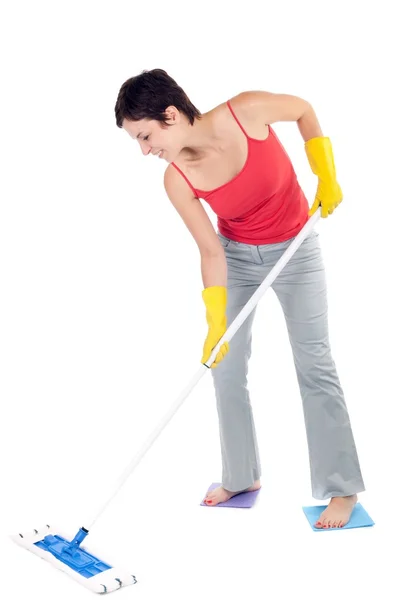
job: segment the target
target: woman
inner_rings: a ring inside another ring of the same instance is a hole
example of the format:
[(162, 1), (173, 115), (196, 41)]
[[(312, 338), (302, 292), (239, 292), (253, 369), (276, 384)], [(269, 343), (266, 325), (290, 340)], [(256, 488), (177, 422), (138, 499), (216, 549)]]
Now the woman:
[[(163, 179), (166, 193), (196, 241), (200, 251), (208, 334), (204, 344), (202, 362), (206, 361), (226, 330), (312, 214), (321, 206), (322, 218), (330, 215), (342, 200), (342, 192), (337, 182), (330, 139), (324, 137), (312, 106), (300, 97), (256, 91), (243, 92), (203, 114), (193, 105), (182, 89), (164, 70), (154, 69), (140, 74), (126, 81), (120, 89), (115, 108), (117, 125), (138, 141), (144, 154), (158, 155), (169, 163)], [(314, 230), (304, 241), (272, 285), (284, 311), (303, 404), (308, 446), (313, 497), (320, 500), (330, 498), (329, 504), (316, 523), (316, 527), (342, 527), (348, 522), (359, 492), (365, 490), (344, 397), (329, 346), (325, 276), (317, 234)], [(261, 472), (256, 435), (247, 386), (247, 371), (251, 350), (251, 328), (256, 310), (252, 311), (230, 342), (223, 344), (212, 366), (219, 420), (223, 470), (221, 487), (208, 493), (205, 502), (209, 505), (216, 505), (243, 491), (259, 489)], [(289, 158), (270, 125), (279, 121), (297, 121), (312, 171), (319, 177), (315, 201), (310, 210)], [(218, 216), (217, 234), (200, 200), (204, 199)]]

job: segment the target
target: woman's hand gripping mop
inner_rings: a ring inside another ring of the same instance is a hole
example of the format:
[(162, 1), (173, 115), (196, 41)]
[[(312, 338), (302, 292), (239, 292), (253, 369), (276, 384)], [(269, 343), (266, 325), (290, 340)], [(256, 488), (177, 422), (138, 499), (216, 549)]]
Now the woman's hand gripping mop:
[(84, 586), (98, 593), (108, 593), (128, 585), (137, 583), (136, 577), (132, 574), (122, 571), (108, 562), (96, 557), (87, 549), (81, 545), (91, 529), (163, 430), (181, 406), (186, 398), (213, 363), (221, 345), (231, 339), (253, 309), (298, 248), (311, 231), (321, 214), (321, 207), (312, 215), (256, 291), (226, 331), (224, 335), (215, 347), (207, 362), (203, 364), (169, 410), (156, 428), (116, 482), (111, 495), (104, 503), (96, 516), (88, 526), (80, 528), (72, 541), (68, 541), (59, 531), (53, 530), (48, 524), (40, 529), (25, 533), (10, 536), (15, 542), (39, 556), (67, 574)]

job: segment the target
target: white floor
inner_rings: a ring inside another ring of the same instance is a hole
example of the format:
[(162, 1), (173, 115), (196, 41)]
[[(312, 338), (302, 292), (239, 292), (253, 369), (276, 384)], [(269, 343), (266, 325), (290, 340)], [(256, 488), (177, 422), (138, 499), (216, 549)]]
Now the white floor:
[[(262, 465), (262, 490), (253, 510), (199, 506), (210, 484), (221, 476), (218, 424), (211, 375), (202, 380), (87, 537), (87, 544), (137, 575), (138, 585), (116, 592), (123, 598), (193, 600), (254, 597), (264, 600), (358, 600), (364, 597), (398, 599), (399, 397), (399, 222), (398, 180), (399, 100), (397, 88), (398, 25), (394, 3), (335, 3), (322, 9), (320, 0), (265, 2), (151, 2), (62, 2), (10, 2), (2, 11), (0, 43), (3, 57), (1, 106), (0, 333), (0, 512), (1, 598), (8, 600), (78, 600), (91, 594), (37, 557), (11, 543), (7, 535), (57, 522), (72, 536), (94, 518), (109, 489), (199, 367), (206, 330), (198, 248), (163, 191), (164, 161), (142, 155), (138, 144), (115, 126), (113, 108), (123, 81), (145, 69), (165, 68), (203, 113), (243, 90), (260, 89), (303, 96), (315, 109), (325, 135), (331, 138), (344, 201), (333, 215), (318, 224), (327, 275), (331, 346), (347, 403), (367, 491), (359, 499), (377, 525), (365, 529), (313, 532), (301, 509), (312, 503), (302, 408), (283, 316), (272, 292), (261, 301), (255, 321), (249, 383)], [(275, 124), (311, 205), (318, 183), (310, 168), (296, 122)], [(203, 204), (215, 227), (217, 217)]]

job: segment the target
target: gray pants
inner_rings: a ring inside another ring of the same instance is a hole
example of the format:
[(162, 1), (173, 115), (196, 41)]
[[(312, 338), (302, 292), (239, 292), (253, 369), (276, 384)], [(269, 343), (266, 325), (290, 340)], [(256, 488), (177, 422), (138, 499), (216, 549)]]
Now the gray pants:
[[(346, 496), (365, 490), (346, 404), (331, 353), (328, 332), (326, 280), (317, 233), (315, 229), (303, 242), (272, 285), (284, 312), (294, 359), (303, 407), (309, 455), (312, 493), (313, 497), (321, 500), (336, 496)], [(255, 429), (247, 384), (248, 361), (251, 355), (251, 331), (257, 306), (241, 326), (230, 342), (230, 350), (218, 367), (211, 370), (216, 394), (222, 458), (222, 486), (230, 491), (240, 491), (249, 487), (262, 475)], [(228, 268), (228, 295), (227, 318), (229, 325), (241, 310), (292, 241), (256, 246), (233, 241), (218, 233), (226, 256)]]

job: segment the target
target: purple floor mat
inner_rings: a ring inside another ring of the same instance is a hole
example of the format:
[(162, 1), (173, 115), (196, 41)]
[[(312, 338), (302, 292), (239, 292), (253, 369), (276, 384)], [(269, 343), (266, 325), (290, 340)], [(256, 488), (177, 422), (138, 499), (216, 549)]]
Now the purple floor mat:
[[(251, 508), (254, 504), (260, 491), (261, 490), (257, 490), (252, 492), (242, 492), (234, 496), (226, 502), (218, 504), (214, 506), (208, 506), (203, 500), (200, 505), (210, 508), (224, 507), (245, 508)], [(210, 491), (222, 485), (221, 483), (212, 483), (207, 491)]]

